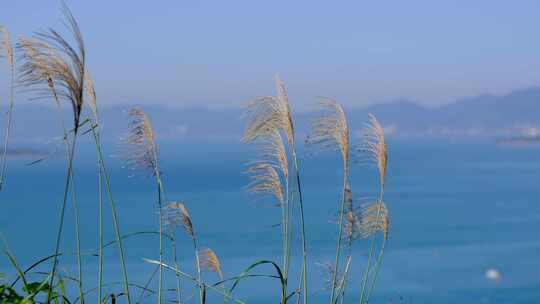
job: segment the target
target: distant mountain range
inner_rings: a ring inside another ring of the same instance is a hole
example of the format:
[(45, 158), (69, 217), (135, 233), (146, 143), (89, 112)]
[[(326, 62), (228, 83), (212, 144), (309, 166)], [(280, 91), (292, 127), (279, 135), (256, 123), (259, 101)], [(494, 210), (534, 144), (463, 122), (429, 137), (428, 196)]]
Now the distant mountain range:
[[(352, 108), (346, 109), (353, 137), (358, 135), (366, 122), (368, 113), (376, 115), (385, 128), (389, 136), (469, 137), (473, 136), (496, 137), (515, 136), (540, 127), (540, 86), (516, 91), (502, 96), (485, 95), (468, 98), (435, 108), (424, 107), (412, 101), (400, 100), (382, 104), (377, 104), (364, 108)], [(159, 105), (143, 106), (152, 121), (156, 134), (160, 140), (179, 140), (183, 139), (206, 140), (239, 140), (244, 124), (241, 109), (177, 108)], [(15, 106), (13, 136), (15, 142), (26, 143), (46, 143), (60, 134), (60, 128), (54, 107), (46, 105), (40, 102)], [(127, 106), (101, 107), (101, 119), (103, 123), (104, 140), (118, 140), (127, 130)], [(294, 114), (300, 136), (304, 135), (308, 130), (310, 120), (318, 114), (315, 112), (300, 112)], [(71, 122), (67, 111), (68, 107), (64, 107), (66, 122)]]

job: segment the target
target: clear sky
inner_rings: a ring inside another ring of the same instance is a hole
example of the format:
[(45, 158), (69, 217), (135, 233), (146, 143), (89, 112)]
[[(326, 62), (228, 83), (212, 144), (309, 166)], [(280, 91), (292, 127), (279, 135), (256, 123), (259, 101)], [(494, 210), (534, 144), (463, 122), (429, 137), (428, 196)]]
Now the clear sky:
[[(433, 106), (468, 96), (487, 93), (502, 94), (512, 90), (540, 84), (540, 1), (465, 0), (461, 1), (314, 1), (235, 1), (163, 0), (159, 1), (111, 0), (66, 0), (80, 24), (86, 41), (89, 67), (94, 77), (101, 104), (134, 103), (163, 103), (171, 105), (198, 105), (214, 107), (237, 106), (256, 96), (273, 94), (273, 75), (278, 72), (288, 85), (292, 102), (301, 107), (312, 104), (318, 96), (331, 96), (350, 107), (405, 98)], [(17, 35), (27, 35), (38, 29), (50, 26), (62, 28), (60, 2), (55, 0), (1, 0), (0, 5), (0, 22)], [(0, 73), (0, 83), (5, 84), (5, 73)], [(6, 90), (2, 84), (0, 96), (5, 96)]]

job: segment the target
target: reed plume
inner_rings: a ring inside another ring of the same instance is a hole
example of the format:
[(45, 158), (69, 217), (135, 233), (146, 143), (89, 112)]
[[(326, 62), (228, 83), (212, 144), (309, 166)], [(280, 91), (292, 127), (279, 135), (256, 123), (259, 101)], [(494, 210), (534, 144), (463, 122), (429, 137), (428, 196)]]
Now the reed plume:
[(163, 212), (165, 220), (164, 222), (166, 226), (167, 225), (176, 227), (183, 226), (188, 236), (194, 238), (195, 236), (192, 222), (188, 211), (184, 204), (177, 202), (171, 202), (165, 207), (165, 211)]
[(96, 93), (93, 80), (89, 72), (88, 71), (85, 75), (85, 86), (86, 100), (85, 104), (89, 107), (93, 115), (97, 127), (99, 127), (99, 118), (97, 104), (97, 100)]
[(323, 147), (338, 150), (341, 154), (344, 172), (348, 175), (349, 165), (349, 129), (345, 113), (339, 103), (331, 99), (323, 99), (320, 104), (324, 112), (321, 116), (312, 121), (312, 131), (306, 141), (307, 144), (315, 145), (319, 145)]
[(199, 291), (200, 304), (203, 304), (204, 300), (204, 282), (202, 281), (201, 268), (201, 262), (199, 250), (196, 236), (192, 220), (190, 215), (187, 209), (184, 204), (177, 202), (173, 202), (168, 205), (167, 209), (167, 213), (168, 223), (174, 225), (178, 226), (182, 225), (185, 229), (186, 233), (192, 240), (195, 253), (195, 258)]
[[(171, 202), (166, 206), (162, 212), (163, 220), (163, 224), (170, 229), (171, 233), (171, 244), (173, 257), (173, 261), (175, 265), (176, 269), (180, 269), (177, 257), (177, 253), (175, 228), (183, 226), (188, 234), (193, 238), (194, 236), (192, 223), (186, 208), (185, 208), (183, 204), (176, 202)], [(177, 273), (175, 273), (176, 279), (176, 283), (177, 299), (178, 303), (181, 303), (181, 288), (180, 275)]]
[(379, 179), (382, 193), (384, 189), (386, 172), (387, 168), (388, 155), (387, 146), (385, 140), (384, 130), (374, 115), (369, 114), (369, 121), (366, 129), (363, 135), (363, 143), (359, 150), (367, 154), (369, 161), (375, 164), (379, 173)]
[(275, 197), (279, 201), (280, 205), (284, 205), (285, 201), (280, 179), (278, 174), (275, 168), (271, 164), (267, 163), (256, 163), (248, 168), (247, 172), (253, 174), (250, 176), (251, 182), (247, 187), (247, 191), (251, 193), (258, 193), (271, 195)]
[(150, 121), (145, 112), (138, 108), (131, 108), (128, 113), (130, 118), (128, 135), (124, 140), (127, 145), (132, 148), (127, 153), (127, 165), (132, 168), (141, 168), (149, 171), (153, 176), (157, 175), (159, 171), (157, 159), (157, 146), (156, 146), (154, 134)]
[(0, 57), (5, 57), (10, 71), (10, 80), (9, 91), (10, 89), (8, 112), (7, 116), (4, 143), (0, 176), (0, 191), (4, 184), (6, 176), (7, 164), (7, 157), (9, 141), (11, 130), (12, 120), (12, 116), (14, 104), (14, 85), (15, 72), (14, 55), (12, 42), (10, 33), (5, 28), (0, 26), (0, 33), (2, 36), (0, 39)]
[[(300, 283), (302, 286), (304, 297), (304, 304), (307, 304), (307, 249), (305, 237), (305, 231), (303, 201), (300, 180), (300, 176), (296, 151), (294, 133), (294, 125), (287, 92), (283, 81), (276, 75), (275, 80), (276, 96), (267, 96), (258, 98), (248, 105), (246, 112), (247, 114), (247, 125), (242, 140), (246, 144), (262, 138), (269, 143), (274, 142), (274, 137), (276, 133), (280, 133), (284, 134), (289, 150), (296, 181), (300, 211), (300, 230), (302, 242), (302, 253), (303, 257), (302, 268), (302, 272)], [(282, 213), (284, 248), (284, 260), (283, 265), (285, 278), (288, 278), (288, 259), (290, 248), (290, 235), (293, 229), (290, 229), (289, 216), (291, 212), (292, 205), (289, 201), (289, 186), (289, 174), (288, 170), (289, 164), (285, 162), (287, 154), (282, 139), (279, 148), (284, 152), (279, 152), (284, 155), (278, 162), (278, 167), (287, 168), (287, 170), (283, 170), (284, 178), (285, 197), (282, 201)]]
[[(384, 253), (384, 248), (388, 235), (388, 225), (389, 223), (388, 212), (383, 200), (388, 158), (388, 151), (383, 128), (374, 115), (369, 114), (369, 120), (363, 136), (363, 141), (359, 151), (365, 153), (370, 161), (376, 165), (378, 171), (380, 188), (378, 202), (369, 206), (363, 211), (363, 217), (366, 223), (360, 226), (366, 237), (372, 236), (366, 269), (362, 282), (360, 302), (362, 304), (365, 297), (368, 302), (374, 288)], [(379, 230), (384, 231), (384, 237), (382, 243), (378, 260), (376, 266), (375, 274), (372, 281), (370, 290), (366, 297), (365, 291), (369, 280), (369, 276), (371, 268), (371, 262), (375, 249), (375, 232)]]
[(389, 217), (388, 211), (384, 202), (382, 201), (374, 201), (376, 202), (369, 203), (362, 206), (359, 217), (354, 221), (355, 229), (355, 238), (367, 238), (371, 236), (380, 231), (382, 231), (386, 241), (388, 239)]
[(199, 252), (199, 257), (201, 265), (201, 267), (205, 268), (219, 275), (220, 279), (224, 280), (223, 279), (223, 275), (220, 262), (217, 256), (214, 251), (209, 248), (205, 248)]
[[(343, 184), (341, 205), (339, 213), (338, 230), (338, 235), (336, 247), (335, 268), (339, 269), (341, 249), (341, 244), (343, 236), (344, 222), (348, 198), (350, 193), (348, 177), (349, 179), (349, 128), (345, 113), (339, 103), (331, 99), (322, 99), (321, 104), (324, 114), (312, 121), (312, 130), (306, 141), (307, 144), (314, 145), (318, 145), (327, 148), (339, 151), (341, 155), (343, 168)], [(335, 271), (334, 273), (330, 303), (337, 303), (336, 289), (337, 277), (338, 271)]]
[[(63, 201), (60, 213), (60, 218), (50, 283), (52, 287), (57, 264), (57, 258), (59, 251), (63, 226), (66, 203), (72, 177), (72, 167), (77, 137), (80, 124), (80, 116), (84, 101), (84, 81), (86, 68), (85, 63), (85, 49), (82, 34), (77, 22), (68, 7), (64, 4), (63, 9), (65, 23), (75, 43), (71, 45), (59, 32), (51, 28), (47, 31), (36, 33), (36, 37), (32, 40), (31, 48), (26, 48), (21, 44), (23, 52), (22, 58), (24, 62), (21, 68), (21, 81), (23, 86), (32, 87), (38, 84), (47, 83), (48, 88), (54, 83), (56, 96), (60, 100), (64, 100), (70, 103), (73, 111), (74, 131), (70, 149), (68, 149), (69, 160)], [(82, 276), (79, 272), (79, 286), (82, 302)], [(51, 300), (51, 291), (49, 290), (47, 300)], [(80, 262), (80, 254), (77, 258)]]
[(284, 83), (276, 75), (276, 83), (277, 97), (267, 96), (258, 98), (248, 105), (246, 113), (248, 122), (243, 137), (243, 142), (248, 143), (260, 137), (264, 136), (277, 130), (283, 130), (290, 148), (294, 146), (294, 127), (290, 107), (288, 101), (288, 97), (285, 90)]
[[(162, 197), (164, 193), (158, 161), (158, 153), (153, 130), (149, 119), (145, 112), (137, 108), (131, 108), (128, 113), (130, 119), (128, 125), (128, 133), (124, 140), (127, 146), (131, 148), (127, 156), (126, 161), (127, 165), (133, 168), (141, 168), (147, 171), (155, 177), (157, 186), (157, 202), (159, 213), (159, 259), (161, 264), (163, 261), (163, 216), (160, 214), (163, 209), (162, 203), (163, 199)], [(163, 268), (160, 263), (158, 294), (157, 303), (160, 304), (162, 299), (163, 273)]]

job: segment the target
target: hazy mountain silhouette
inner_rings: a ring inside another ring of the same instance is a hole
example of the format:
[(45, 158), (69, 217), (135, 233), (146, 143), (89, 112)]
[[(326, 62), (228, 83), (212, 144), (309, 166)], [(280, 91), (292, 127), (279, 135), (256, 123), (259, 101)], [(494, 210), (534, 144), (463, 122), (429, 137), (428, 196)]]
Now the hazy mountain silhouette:
[[(516, 91), (502, 96), (484, 95), (463, 99), (440, 107), (429, 108), (408, 100), (399, 100), (381, 104), (377, 104), (364, 108), (350, 108), (346, 109), (353, 136), (358, 134), (363, 127), (369, 113), (375, 114), (391, 136), (436, 136), (440, 137), (473, 136), (507, 136), (519, 134), (528, 128), (540, 127), (540, 86)], [(158, 139), (165, 140), (173, 139), (218, 140), (239, 140), (244, 124), (241, 109), (176, 108), (159, 105), (142, 106), (151, 119)], [(16, 105), (14, 115), (13, 138), (16, 143), (35, 142), (45, 143), (50, 142), (52, 138), (60, 136), (61, 130), (57, 114), (54, 107), (46, 105), (42, 101)], [(101, 120), (103, 124), (103, 135), (106, 141), (117, 141), (127, 130), (127, 106), (101, 107)], [(295, 114), (297, 129), (302, 136), (307, 132), (310, 120), (318, 114), (314, 112), (300, 112)], [(68, 112), (68, 107), (64, 105), (66, 125), (72, 122)]]

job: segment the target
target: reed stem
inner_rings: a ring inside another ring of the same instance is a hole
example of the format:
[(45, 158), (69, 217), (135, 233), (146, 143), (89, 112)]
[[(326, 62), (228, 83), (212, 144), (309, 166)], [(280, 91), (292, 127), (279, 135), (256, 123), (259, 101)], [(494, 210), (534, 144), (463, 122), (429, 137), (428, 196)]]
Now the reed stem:
[(374, 278), (373, 277), (372, 283), (367, 296), (366, 302), (369, 302), (369, 298), (370, 299), (375, 286), (378, 275), (384, 254), (385, 244), (386, 244), (386, 240), (384, 237), (382, 242), (381, 249), (381, 250), (376, 262)]
[[(177, 252), (175, 234), (173, 230), (171, 234), (171, 239), (173, 255), (173, 260), (176, 269), (180, 269), (179, 266), (177, 256)], [(180, 276), (179, 274), (175, 272), (176, 278), (176, 288), (178, 304), (181, 304), (181, 289)]]
[[(59, 224), (56, 241), (53, 263), (49, 285), (52, 287), (55, 275), (57, 265), (63, 227), (65, 214), (65, 209), (68, 195), (69, 191), (71, 171), (73, 162), (77, 136), (77, 126), (73, 136), (73, 140), (71, 143), (71, 147), (68, 151), (69, 158), (64, 192), (62, 205), (61, 206)], [(52, 288), (48, 289), (47, 303), (51, 303), (50, 302), (52, 294)]]
[(339, 225), (339, 229), (337, 242), (336, 249), (335, 264), (334, 262), (335, 268), (332, 279), (331, 300), (331, 304), (335, 303), (335, 299), (336, 283), (337, 275), (339, 268), (339, 261), (340, 257), (341, 245), (343, 230), (343, 223), (345, 207), (346, 197), (345, 198), (346, 192), (346, 187), (348, 183), (348, 170), (345, 166), (344, 171), (343, 185), (342, 192), (342, 199), (339, 218), (338, 225)]
[(5, 176), (7, 168), (7, 156), (8, 150), (7, 152), (8, 147), (11, 130), (12, 120), (12, 115), (14, 103), (14, 66), (10, 64), (10, 94), (9, 101), (8, 118), (6, 124), (6, 132), (4, 142), (4, 146), (2, 158), (2, 170), (0, 176), (0, 191), (2, 190), (5, 180), (6, 176)]
[[(370, 270), (372, 257), (375, 249), (375, 245), (376, 235), (374, 234), (371, 239), (370, 251), (369, 252), (367, 264), (364, 277), (362, 283), (360, 302), (360, 304), (363, 304), (365, 295), (365, 290), (369, 278), (369, 274)], [(377, 213), (375, 221), (378, 222), (379, 220), (381, 208), (381, 203), (383, 202), (382, 197), (383, 199), (383, 189), (381, 185), (381, 189), (379, 197), (379, 206), (377, 210)]]
[(197, 279), (199, 290), (200, 300), (200, 304), (204, 304), (204, 299), (203, 301), (204, 295), (204, 284), (202, 280), (200, 264), (199, 253), (197, 242), (195, 237), (193, 234), (193, 241), (195, 253), (196, 263), (197, 275)]
[[(157, 304), (161, 304), (162, 297), (163, 275), (163, 265), (162, 267), (163, 259), (163, 226), (162, 205), (162, 201), (163, 187), (159, 170), (156, 164), (156, 176), (157, 185), (158, 199), (159, 221), (159, 258), (160, 264), (158, 284), (158, 295)], [(157, 155), (156, 157), (156, 162), (157, 164)]]
[(110, 183), (110, 179), (104, 162), (103, 155), (101, 148), (101, 140), (99, 132), (97, 131), (95, 127), (92, 127), (92, 132), (95, 143), (98, 156), (98, 162), (100, 163), (101, 169), (105, 183), (105, 187), (108, 195), (111, 210), (116, 241), (118, 247), (121, 265), (124, 284), (124, 292), (126, 296), (128, 304), (131, 304), (131, 298), (129, 288), (129, 283), (125, 258), (122, 241), (122, 237), (120, 231), (118, 218), (116, 209), (116, 205), (113, 197)]
[(300, 217), (301, 223), (300, 227), (301, 231), (302, 251), (302, 273), (303, 295), (303, 303), (307, 304), (308, 300), (307, 275), (307, 247), (305, 233), (305, 226), (304, 211), (302, 194), (300, 178), (298, 163), (296, 155), (296, 152), (293, 148), (293, 158), (295, 170), (297, 186), (299, 195)]

